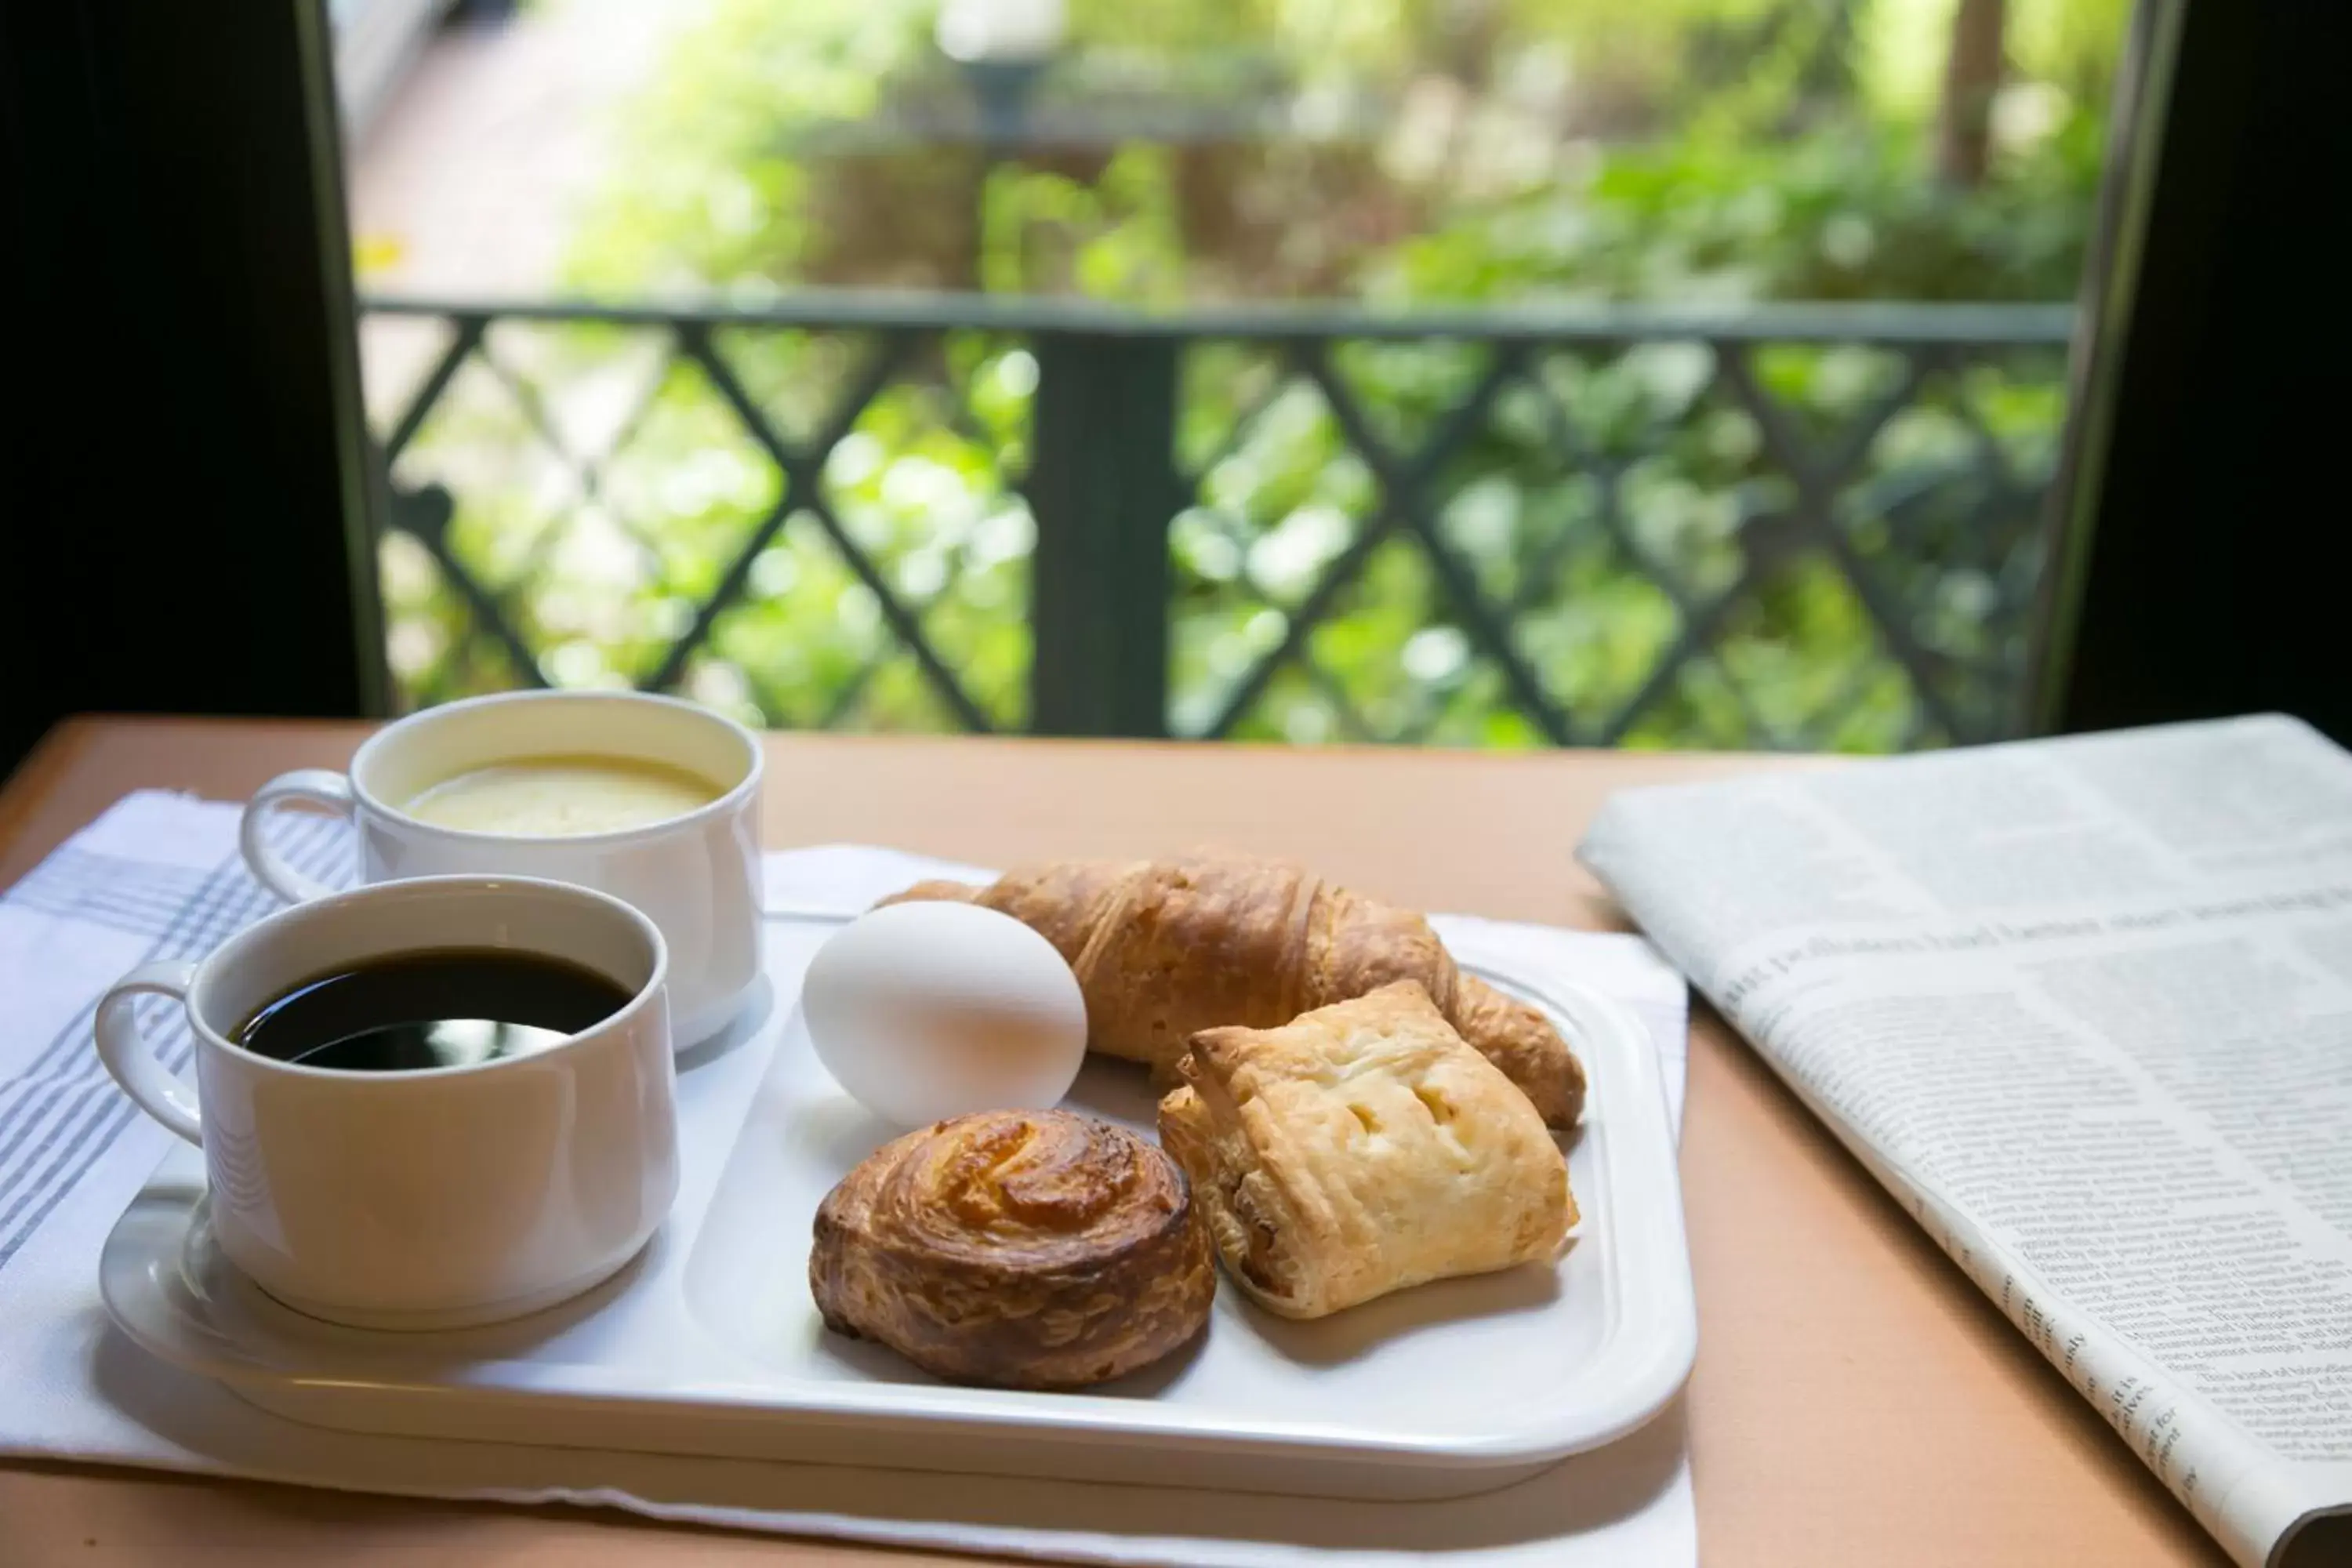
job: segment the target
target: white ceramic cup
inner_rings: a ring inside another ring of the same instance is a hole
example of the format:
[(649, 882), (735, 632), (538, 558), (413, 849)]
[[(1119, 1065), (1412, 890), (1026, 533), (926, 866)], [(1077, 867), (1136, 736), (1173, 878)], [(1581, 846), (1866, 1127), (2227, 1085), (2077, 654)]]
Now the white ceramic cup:
[[(360, 747), (347, 773), (303, 769), (270, 780), (247, 803), (240, 826), (243, 854), (257, 878), (282, 898), (301, 901), (331, 890), (287, 864), (260, 831), (267, 814), (282, 803), (306, 805), (350, 817), (358, 829), (360, 878), (364, 884), (448, 873), (500, 873), (575, 883), (619, 897), (648, 914), (667, 940), (676, 1041), (681, 1049), (716, 1034), (740, 1012), (761, 976), (761, 871), (759, 836), (761, 750), (751, 732), (718, 713), (678, 700), (638, 693), (530, 691), (466, 700), (431, 708), (383, 728)], [(598, 754), (667, 763), (703, 776), (723, 793), (690, 813), (637, 828), (550, 837), (488, 833), (430, 825), (405, 815), (400, 806), (431, 785), (478, 767), (534, 756)]]
[[(370, 1328), (440, 1329), (493, 1321), (541, 1309), (594, 1286), (635, 1258), (667, 1215), (679, 1178), (665, 942), (647, 917), (614, 898), (580, 888), (525, 879), (455, 877), (399, 882), (323, 897), (259, 921), (198, 963), (155, 963), (132, 971), (108, 991), (96, 1010), (97, 1053), (126, 1093), (149, 1115), (205, 1151), (213, 1234), (226, 1257), (271, 1296), (309, 1315)], [(632, 999), (606, 1020), (541, 1052), (467, 1066), (401, 1072), (354, 1072), (285, 1063), (236, 1047), (229, 1037), (260, 1008), (306, 981), (388, 954), (446, 948), (501, 948), (562, 958), (614, 979)], [(194, 1090), (158, 1059), (134, 1016), (135, 999), (152, 994), (181, 999), (194, 1042)]]

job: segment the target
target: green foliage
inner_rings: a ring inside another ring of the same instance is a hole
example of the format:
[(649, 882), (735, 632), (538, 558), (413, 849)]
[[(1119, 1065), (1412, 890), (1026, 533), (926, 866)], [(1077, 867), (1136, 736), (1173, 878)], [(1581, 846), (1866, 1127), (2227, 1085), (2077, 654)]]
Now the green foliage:
[(1952, 190), (1926, 178), (1925, 135), (1912, 127), (1858, 124), (1832, 127), (1777, 143), (1694, 137), (1615, 152), (1594, 162), (1582, 178), (1545, 186), (1459, 218), (1397, 247), (1367, 291), (1398, 302), (1434, 300), (1627, 299), (1718, 302), (1760, 300), (2041, 300), (2068, 299), (2080, 274), (2100, 167), (2103, 127), (2078, 114), (2005, 169), (2001, 179), (1977, 191)]
[(1046, 292), (1078, 294), (1149, 306), (1172, 307), (1183, 303), (1187, 281), (1169, 158), (1164, 149), (1139, 144), (1119, 149), (1091, 184), (1051, 172), (1003, 167), (992, 171), (982, 192), (982, 283), (992, 293)]
[[(1929, 179), (1919, 56), (1934, 27), (1911, 0), (1073, 0), (1073, 59), (1041, 89), (1041, 106), (1112, 125), (1130, 104), (1226, 104), (1237, 133), (1173, 145), (1126, 139), (1013, 161), (890, 127), (961, 103), (968, 89), (929, 44), (935, 0), (719, 0), (656, 70), (570, 249), (566, 285), (604, 298), (715, 291), (751, 301), (810, 283), (1070, 293), (1168, 310), (1221, 297), (1343, 296), (1391, 307), (1552, 301), (2042, 300), (2068, 298), (2082, 268), (2123, 0), (2021, 0), (2011, 8), (2019, 83), (1992, 180), (1969, 191)], [(1817, 745), (1880, 751), (1997, 731), (2010, 721), (2063, 397), (2056, 354), (1966, 352), (1930, 371), (1870, 440), (1832, 505), (1836, 538), (1780, 543), (1797, 497), (1786, 452), (1705, 344), (1668, 342), (1537, 354), (1432, 478), (1428, 542), (1400, 529), (1374, 545), (1281, 668), (1260, 672), (1323, 575), (1388, 518), (1372, 456), (1354, 449), (1328, 396), (1259, 346), (1202, 342), (1189, 349), (1175, 444), (1198, 493), (1171, 526), (1171, 729), (1302, 741), (1358, 737), (1493, 746), (1539, 744), (1545, 733), (1498, 657), (1507, 650), (1577, 734), (1643, 745)], [(548, 679), (583, 684), (646, 681), (723, 584), (740, 584), (678, 676), (684, 690), (750, 718), (794, 726), (952, 727), (956, 710), (898, 637), (889, 605), (902, 605), (982, 717), (1013, 727), (1026, 706), (1029, 515), (1018, 495), (1038, 367), (1022, 345), (961, 332), (914, 350), (824, 461), (816, 492), (792, 497), (704, 370), (649, 333), (505, 328), (451, 389), (397, 476), (457, 497), (445, 548), (493, 597)], [(395, 670), (416, 702), (517, 679), (425, 549), (395, 535), (384, 557)], [(1338, 348), (1334, 380), (1393, 460), (1406, 461), (1479, 382), (1488, 348), (1425, 341)], [(1879, 413), (1910, 367), (1862, 345), (1786, 345), (1745, 363), (1801, 464)], [(722, 331), (716, 350), (792, 447), (815, 438), (878, 344), (852, 332)], [(1446, 570), (1473, 584), (1493, 615), (1469, 613)]]
[[(863, 0), (852, 6), (827, 0), (730, 0), (675, 37), (668, 58), (625, 114), (626, 132), (613, 138), (614, 163), (572, 244), (565, 281), (589, 295), (625, 297), (677, 287), (782, 285), (822, 272), (828, 257), (825, 204), (842, 172), (811, 163), (790, 142), (796, 127), (863, 121), (879, 110), (898, 73), (922, 47), (937, 6), (929, 0)], [(918, 160), (919, 175), (936, 184), (946, 177), (934, 159)], [(920, 183), (898, 195), (920, 197)]]

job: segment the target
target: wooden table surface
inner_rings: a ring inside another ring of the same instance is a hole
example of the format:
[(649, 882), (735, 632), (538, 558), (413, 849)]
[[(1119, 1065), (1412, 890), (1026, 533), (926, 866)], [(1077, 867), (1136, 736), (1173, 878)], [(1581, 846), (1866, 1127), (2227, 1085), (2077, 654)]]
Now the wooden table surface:
[[(1709, 1011), (1696, 1014), (1682, 1168), (1702, 1326), (1697, 1367), (1686, 1398), (1703, 1561), (1713, 1568), (1978, 1565), (2134, 1568), (2225, 1560), (2101, 1423)], [(1052, 856), (1147, 853), (1207, 841), (1301, 857), (1327, 875), (1410, 905), (1590, 927), (1622, 923), (1571, 854), (1585, 824), (1613, 788), (1768, 765), (1755, 759), (1583, 752), (1510, 754), (780, 735), (771, 738), (764, 831), (768, 848), (854, 839), (989, 863)], [(419, 1503), (58, 1466), (0, 1466), (0, 1565), (218, 1564), (563, 1564), (567, 1568), (907, 1563), (909, 1553), (656, 1526), (617, 1513)], [(60, 840), (131, 789), (166, 786), (233, 801), (280, 770), (341, 763), (366, 731), (359, 725), (104, 719), (74, 721), (50, 736), (0, 795), (0, 888), (11, 884)]]

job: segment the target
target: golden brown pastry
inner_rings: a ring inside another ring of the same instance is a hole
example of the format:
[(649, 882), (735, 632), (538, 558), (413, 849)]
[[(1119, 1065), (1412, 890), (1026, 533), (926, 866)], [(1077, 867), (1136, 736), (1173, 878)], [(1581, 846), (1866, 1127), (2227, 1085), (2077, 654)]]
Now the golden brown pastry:
[(1406, 981), (1307, 1014), (1276, 1029), (1216, 1027), (1195, 1034), (1180, 1068), (1188, 1082), (1160, 1103), (1160, 1140), (1185, 1168), (1227, 1270), (1259, 1303), (1286, 1317), (1312, 1319), (1424, 1281), (1552, 1258), (1577, 1214), (1563, 1158), (1540, 1120), (1498, 1069), (1464, 1041), (1416, 982)]
[(813, 1295), (828, 1329), (880, 1341), (926, 1370), (949, 1380), (1036, 1389), (1073, 1388), (1114, 1378), (1160, 1359), (1194, 1338), (1206, 1321), (1216, 1282), (1212, 1252), (1182, 1171), (1148, 1140), (1108, 1123), (1062, 1110), (987, 1112), (953, 1119), (896, 1139), (857, 1165), (819, 1205), (809, 1267)]
[(949, 900), (975, 902), (1017, 918), (1046, 936), (1072, 965), (1086, 997), (1091, 1049), (1147, 1063), (1168, 1080), (1192, 1032), (1223, 1025), (1272, 1028), (1310, 1009), (1365, 994), (1397, 980), (1414, 979), (1468, 1042), (1503, 1070), (1552, 1127), (1574, 1125), (1586, 1091), (1582, 1068), (1565, 1041), (1541, 1014), (1460, 971), (1423, 917), (1324, 883), (1295, 865), (1234, 855), (1200, 854), (1165, 861), (1063, 861), (1010, 873), (983, 889), (953, 882), (924, 882), (887, 900)]

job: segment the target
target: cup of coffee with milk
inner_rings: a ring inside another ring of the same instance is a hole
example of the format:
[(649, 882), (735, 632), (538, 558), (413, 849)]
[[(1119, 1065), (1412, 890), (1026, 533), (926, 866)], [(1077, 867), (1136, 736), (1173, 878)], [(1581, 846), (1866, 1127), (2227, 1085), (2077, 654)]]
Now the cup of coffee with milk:
[(331, 890), (289, 864), (266, 838), (263, 824), (279, 807), (296, 804), (347, 816), (357, 827), (360, 881), (371, 884), (425, 876), (501, 873), (580, 885), (623, 900), (646, 914), (667, 942), (669, 1005), (680, 1049), (717, 1034), (740, 1012), (761, 980), (760, 743), (744, 727), (691, 702), (639, 693), (541, 691), (474, 698), (428, 709), (383, 729), (357, 750), (347, 773), (302, 769), (269, 781), (249, 801), (240, 828), (244, 854), (256, 877), (281, 897), (299, 903)]
[[(755, 995), (761, 976), (761, 747), (743, 727), (688, 702), (637, 693), (528, 692), (452, 702), (394, 722), (361, 745), (347, 773), (306, 769), (272, 779), (246, 806), (240, 846), (257, 878), (292, 904), (195, 963), (153, 963), (128, 974), (101, 999), (94, 1033), (100, 1059), (141, 1109), (205, 1151), (211, 1229), (226, 1255), (273, 1297), (312, 1315), (366, 1327), (436, 1329), (531, 1311), (591, 1287), (632, 1258), (659, 1226), (677, 1185), (673, 1054), (722, 1031)], [(356, 828), (361, 887), (330, 889), (287, 861), (263, 830), (272, 813), (292, 805), (345, 816)], [(171, 1044), (131, 1009), (156, 994), (180, 1002), (194, 1082), (164, 1065)]]

